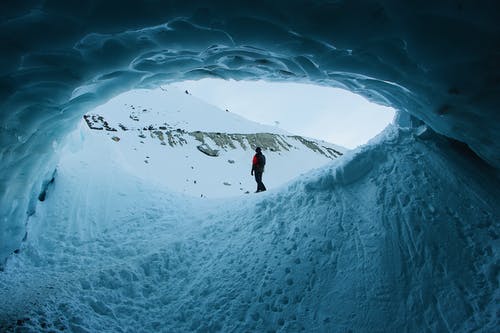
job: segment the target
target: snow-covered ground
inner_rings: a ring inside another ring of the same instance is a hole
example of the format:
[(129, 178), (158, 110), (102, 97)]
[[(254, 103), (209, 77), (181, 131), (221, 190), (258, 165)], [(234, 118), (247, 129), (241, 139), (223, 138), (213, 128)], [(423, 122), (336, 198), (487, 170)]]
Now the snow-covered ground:
[(500, 195), (497, 179), (489, 168), (444, 140), (427, 141), (425, 132), (391, 127), (368, 145), (351, 152), (327, 166), (280, 188), (256, 195), (204, 200), (168, 191), (157, 183), (132, 175), (114, 157), (84, 164), (72, 154), (64, 155), (55, 181), (48, 189), (46, 197), (28, 223), (28, 236), (19, 254), (12, 256), (0, 278), (0, 328), (4, 331), (43, 332), (63, 331), (80, 332), (474, 332), (494, 332), (498, 327), (498, 221), (500, 210), (495, 199)]

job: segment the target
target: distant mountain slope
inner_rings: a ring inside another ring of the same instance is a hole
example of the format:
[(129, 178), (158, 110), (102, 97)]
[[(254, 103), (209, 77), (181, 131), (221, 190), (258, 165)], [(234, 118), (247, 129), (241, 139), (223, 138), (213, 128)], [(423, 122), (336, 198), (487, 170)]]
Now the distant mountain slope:
[(279, 134), (291, 134), (274, 126), (268, 126), (251, 121), (238, 115), (221, 109), (205, 102), (190, 94), (171, 86), (166, 88), (151, 90), (134, 90), (116, 97), (111, 101), (97, 108), (93, 112), (103, 115), (111, 123), (120, 123), (129, 128), (136, 128), (140, 118), (140, 125), (152, 125), (156, 127), (168, 124), (172, 129), (180, 128), (187, 131), (221, 132), (228, 133), (250, 133), (267, 132)]
[[(289, 134), (281, 129), (256, 123), (208, 104), (184, 92), (172, 88), (167, 91), (135, 91), (129, 96), (121, 96), (83, 116), (86, 124), (81, 129), (87, 146), (95, 153), (100, 150), (106, 155), (101, 158), (113, 158), (119, 160), (121, 165), (132, 174), (164, 185), (172, 190), (200, 197), (223, 197), (254, 192), (256, 183), (250, 175), (251, 161), (256, 147), (260, 146), (268, 159), (263, 181), (269, 189), (275, 188), (309, 170), (320, 166), (342, 155), (345, 150), (341, 147), (322, 141)], [(141, 106), (129, 101), (141, 98)]]

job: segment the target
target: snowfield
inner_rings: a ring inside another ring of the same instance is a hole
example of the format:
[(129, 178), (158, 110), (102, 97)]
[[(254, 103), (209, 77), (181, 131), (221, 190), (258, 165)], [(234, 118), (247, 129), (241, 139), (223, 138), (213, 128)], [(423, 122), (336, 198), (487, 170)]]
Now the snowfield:
[[(445, 140), (428, 141), (422, 132), (391, 126), (369, 144), (349, 153), (320, 170), (310, 172), (302, 179), (261, 194), (222, 199), (201, 199), (174, 193), (159, 185), (131, 175), (113, 158), (83, 165), (77, 154), (65, 154), (54, 183), (49, 186), (46, 197), (28, 223), (28, 236), (19, 254), (10, 258), (5, 271), (0, 276), (0, 309), (2, 330), (36, 332), (62, 331), (83, 332), (325, 332), (494, 332), (498, 326), (498, 289), (497, 272), (499, 206), (491, 198), (498, 197), (499, 187), (488, 186), (494, 179), (491, 169)], [(464, 165), (481, 171), (472, 178), (463, 169)]]
[(171, 85), (155, 90), (135, 90), (118, 96), (107, 103), (87, 113), (70, 141), (74, 149), (79, 149), (80, 159), (99, 164), (101, 160), (111, 157), (119, 162), (119, 167), (126, 169), (128, 173), (163, 186), (173, 191), (204, 198), (218, 198), (253, 193), (256, 188), (255, 180), (250, 174), (252, 157), (257, 146), (261, 146), (267, 160), (263, 182), (270, 188), (275, 188), (314, 168), (320, 167), (343, 154), (345, 148), (320, 140), (305, 138), (288, 133), (279, 128), (260, 124), (213, 106)]

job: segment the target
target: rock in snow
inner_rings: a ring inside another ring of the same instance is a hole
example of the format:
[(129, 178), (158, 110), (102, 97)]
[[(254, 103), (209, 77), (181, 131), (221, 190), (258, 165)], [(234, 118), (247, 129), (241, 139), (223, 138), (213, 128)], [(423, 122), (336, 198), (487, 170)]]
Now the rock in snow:
[(216, 157), (219, 156), (219, 151), (211, 148), (205, 143), (197, 146), (197, 149), (207, 155), (212, 157)]

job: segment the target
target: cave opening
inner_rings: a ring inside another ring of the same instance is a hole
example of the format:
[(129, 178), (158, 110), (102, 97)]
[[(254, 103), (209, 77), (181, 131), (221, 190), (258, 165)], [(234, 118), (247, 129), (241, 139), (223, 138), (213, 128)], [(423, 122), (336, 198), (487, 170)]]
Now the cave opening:
[(394, 119), (394, 109), (373, 103), (360, 96), (345, 90), (317, 85), (286, 82), (244, 81), (213, 79), (203, 79), (195, 81), (183, 81), (159, 86), (155, 89), (137, 89), (125, 92), (84, 114), (81, 126), (76, 129), (79, 135), (70, 135), (72, 144), (81, 146), (81, 157), (72, 149), (71, 158), (87, 159), (93, 163), (101, 163), (105, 160), (120, 160), (114, 167), (122, 167), (132, 175), (161, 184), (174, 191), (202, 198), (219, 198), (254, 193), (254, 178), (248, 176), (255, 147), (261, 147), (267, 159), (265, 179), (269, 189), (276, 189), (312, 169), (321, 167), (339, 158), (347, 151), (365, 143), (385, 128)]

